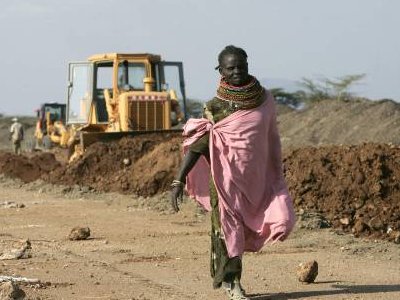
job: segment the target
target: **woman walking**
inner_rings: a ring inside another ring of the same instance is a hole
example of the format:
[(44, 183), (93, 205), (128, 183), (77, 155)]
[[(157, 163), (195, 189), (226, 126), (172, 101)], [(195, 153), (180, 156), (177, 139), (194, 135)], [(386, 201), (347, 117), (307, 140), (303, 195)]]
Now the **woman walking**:
[(178, 200), (182, 197), (185, 184), (187, 192), (211, 212), (211, 273), (214, 288), (224, 287), (231, 300), (248, 300), (240, 283), (242, 271), (242, 256), (245, 251), (259, 251), (265, 243), (286, 239), (294, 224), (294, 213), (292, 203), (283, 177), (280, 140), (277, 128), (274, 100), (270, 92), (263, 88), (255, 77), (251, 76), (248, 72), (247, 53), (242, 49), (231, 45), (224, 48), (219, 55), (217, 69), (221, 75), (220, 83), (214, 98), (205, 104), (204, 119), (189, 119), (184, 128), (184, 148), (185, 156), (178, 174), (172, 185), (171, 200), (174, 211), (179, 211)]

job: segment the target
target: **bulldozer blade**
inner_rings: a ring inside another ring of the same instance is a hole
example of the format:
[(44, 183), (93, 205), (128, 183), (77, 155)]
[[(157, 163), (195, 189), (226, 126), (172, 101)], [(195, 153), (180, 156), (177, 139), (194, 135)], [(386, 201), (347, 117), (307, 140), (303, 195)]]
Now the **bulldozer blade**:
[(165, 134), (165, 135), (173, 133), (177, 134), (182, 133), (182, 129), (171, 129), (169, 130), (165, 130), (143, 131), (139, 131), (117, 132), (80, 132), (80, 143), (83, 149), (85, 149), (92, 144), (98, 142), (107, 142), (116, 141), (122, 138), (127, 136), (132, 137), (136, 136), (156, 133), (159, 134)]

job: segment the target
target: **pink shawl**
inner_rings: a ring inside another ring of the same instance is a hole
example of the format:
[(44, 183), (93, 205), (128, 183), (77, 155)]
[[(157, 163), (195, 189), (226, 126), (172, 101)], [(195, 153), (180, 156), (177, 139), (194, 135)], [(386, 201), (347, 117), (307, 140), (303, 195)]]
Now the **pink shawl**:
[(293, 205), (284, 180), (281, 159), (281, 146), (277, 127), (274, 100), (270, 92), (266, 91), (266, 102), (254, 109), (238, 111), (215, 124), (206, 119), (189, 119), (184, 128), (184, 152), (193, 143), (206, 133), (210, 131), (210, 164), (202, 157), (188, 175), (186, 187), (189, 195), (193, 197), (208, 210), (210, 210), (209, 185), (209, 178), (210, 170), (218, 193), (221, 225), (225, 238), (228, 253), (230, 257), (241, 256), (244, 251), (259, 251), (264, 244), (270, 241), (284, 240), (293, 228), (295, 221)]

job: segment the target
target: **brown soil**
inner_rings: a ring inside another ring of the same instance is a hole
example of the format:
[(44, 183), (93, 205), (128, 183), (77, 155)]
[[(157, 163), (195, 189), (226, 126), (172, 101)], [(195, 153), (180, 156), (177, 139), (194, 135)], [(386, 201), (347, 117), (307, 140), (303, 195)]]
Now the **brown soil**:
[[(301, 148), (288, 153), (284, 158), (285, 174), (291, 194), (295, 202), (296, 210), (322, 213), (333, 227), (353, 233), (357, 236), (361, 235), (395, 240), (400, 230), (400, 185), (398, 179), (400, 175), (400, 151), (398, 146), (383, 144), (364, 144), (356, 146), (334, 146)], [(4, 153), (0, 156), (0, 171), (10, 176), (20, 178), (26, 183), (41, 178), (47, 182), (69, 186), (77, 185), (103, 192), (115, 192), (148, 197), (167, 191), (177, 171), (181, 158), (180, 146), (182, 139), (178, 136), (154, 136), (126, 138), (114, 143), (98, 143), (89, 148), (82, 158), (70, 165), (66, 164), (62, 165), (55, 160), (55, 156), (50, 153), (35, 155), (30, 158)]]
[(335, 228), (339, 228), (357, 235), (367, 235), (384, 237), (394, 240), (400, 229), (400, 147), (386, 144), (365, 144), (354, 146), (308, 147), (292, 151), (284, 159), (286, 177), (290, 191), (293, 196), (297, 210), (314, 211), (322, 213), (332, 224)]
[[(222, 293), (211, 290), (208, 272), (209, 222), (191, 203), (185, 203), (179, 215), (171, 215), (169, 211), (168, 190), (181, 162), (181, 137), (176, 135), (149, 135), (132, 138), (126, 138), (114, 143), (98, 143), (91, 146), (81, 159), (68, 166), (64, 150), (57, 149), (50, 153), (29, 153), (19, 156), (0, 151), (0, 182), (0, 203), (18, 202), (17, 207), (0, 206), (0, 253), (10, 249), (16, 240), (28, 237), (32, 242), (33, 258), (0, 263), (0, 272), (5, 275), (15, 274), (39, 279), (51, 285), (24, 288), (31, 299), (224, 299)], [(343, 102), (325, 101), (314, 105), (303, 111), (280, 110), (279, 123), (285, 153), (284, 158), (285, 174), (298, 214), (297, 228), (288, 241), (245, 258), (244, 284), (252, 292), (258, 293), (251, 299), (372, 299), (396, 299), (400, 297), (399, 278), (399, 245), (385, 241), (375, 242), (377, 238), (400, 243), (400, 150), (399, 146), (400, 112), (399, 105), (392, 102)], [(300, 262), (316, 260), (319, 266), (318, 285), (298, 285), (295, 268)], [(66, 236), (75, 226), (90, 227), (91, 235), (87, 241), (69, 241)], [(308, 231), (300, 228), (320, 228), (322, 224), (333, 226), (334, 230)], [(354, 235), (342, 235), (343, 231)]]
[(134, 193), (143, 196), (151, 196), (161, 192), (167, 190), (175, 175), (179, 166), (181, 158), (180, 147), (182, 140), (179, 134), (169, 134), (165, 135), (151, 134), (152, 135), (140, 136), (133, 138), (124, 138), (117, 142), (105, 143), (97, 143), (88, 148), (83, 157), (69, 165), (67, 164), (48, 174), (44, 174), (43, 177), (46, 181), (53, 183), (67, 185), (84, 185), (96, 190), (106, 192)]
[(52, 171), (61, 167), (61, 163), (56, 160), (54, 154), (50, 153), (41, 153), (37, 155), (29, 156), (19, 156), (12, 154), (8, 152), (0, 151), (0, 173), (10, 177), (15, 178), (21, 179), (25, 183), (34, 181), (40, 178), (45, 174), (47, 174)]
[[(142, 199), (129, 195), (68, 191), (64, 188), (37, 182), (22, 185), (17, 181), (0, 177), (0, 202), (13, 200), (25, 204), (25, 208), (0, 208), (0, 254), (13, 250), (19, 240), (29, 238), (32, 247), (30, 258), (0, 261), (0, 275), (17, 276), (40, 280), (40, 284), (25, 284), (20, 286), (27, 295), (27, 300), (86, 300), (91, 299), (120, 300), (221, 300), (228, 299), (223, 290), (213, 290), (209, 270), (210, 225), (209, 216), (197, 213), (193, 202), (186, 199), (179, 214), (169, 213), (168, 195)], [(349, 235), (339, 235), (330, 229), (304, 230), (300, 220), (296, 229), (285, 242), (267, 246), (259, 253), (246, 253), (243, 260), (244, 270), (242, 281), (244, 287), (251, 296), (250, 300), (275, 300), (302, 299), (307, 300), (336, 299), (391, 300), (400, 298), (399, 276), (400, 250), (398, 245), (384, 241), (376, 242), (360, 238), (355, 239)], [(298, 281), (296, 271), (298, 264), (314, 260), (318, 262), (318, 276), (313, 284), (304, 284)], [(66, 237), (74, 226), (90, 227), (91, 235), (87, 240), (71, 241)], [(165, 205), (155, 212), (154, 204)]]

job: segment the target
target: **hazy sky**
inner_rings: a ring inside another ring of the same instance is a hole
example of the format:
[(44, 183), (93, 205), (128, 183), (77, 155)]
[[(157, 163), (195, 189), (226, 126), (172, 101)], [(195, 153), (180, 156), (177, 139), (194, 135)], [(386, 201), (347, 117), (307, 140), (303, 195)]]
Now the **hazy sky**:
[(398, 31), (400, 27), (400, 1), (394, 0), (175, 0), (0, 0), (0, 54), (1, 59), (0, 78), (1, 93), (0, 112), (8, 114), (32, 114), (42, 101), (65, 101), (67, 62), (72, 61), (82, 61), (92, 54), (107, 52), (148, 52), (161, 54), (165, 60), (183, 61), (187, 94), (191, 98), (207, 99), (213, 96), (218, 76), (214, 68), (219, 51), (227, 44), (233, 44), (245, 48), (249, 56), (250, 72), (260, 78), (298, 80), (304, 77), (316, 78), (323, 75), (332, 78), (350, 74), (365, 73), (368, 75), (357, 88), (358, 95), (377, 99), (387, 97), (400, 101), (400, 40)]

